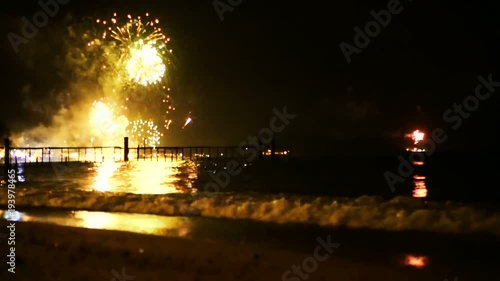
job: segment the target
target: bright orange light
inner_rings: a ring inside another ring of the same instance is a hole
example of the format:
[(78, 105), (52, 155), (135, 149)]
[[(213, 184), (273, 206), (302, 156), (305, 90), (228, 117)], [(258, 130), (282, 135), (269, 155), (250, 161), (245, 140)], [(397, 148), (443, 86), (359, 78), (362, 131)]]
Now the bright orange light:
[(405, 260), (404, 263), (405, 265), (414, 267), (418, 268), (422, 268), (428, 265), (428, 261), (427, 257), (423, 256), (419, 256), (407, 255)]
[(412, 139), (414, 140), (414, 144), (416, 144), (424, 139), (425, 135), (424, 133), (418, 130), (415, 130), (412, 134)]

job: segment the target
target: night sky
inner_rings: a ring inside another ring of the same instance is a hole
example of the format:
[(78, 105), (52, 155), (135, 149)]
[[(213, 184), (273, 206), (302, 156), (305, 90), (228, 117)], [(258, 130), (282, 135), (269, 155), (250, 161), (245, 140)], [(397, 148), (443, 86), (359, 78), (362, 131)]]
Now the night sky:
[[(279, 144), (289, 145), (300, 150), (313, 144), (355, 144), (354, 139), (382, 138), (408, 132), (418, 127), (428, 130), (441, 126), (450, 136), (440, 149), (478, 150), (495, 146), (499, 118), (497, 112), (500, 88), (484, 101), (456, 131), (451, 130), (452, 123), (443, 123), (443, 112), (473, 93), (478, 83), (477, 77), (492, 74), (494, 81), (500, 81), (499, 57), (500, 37), (499, 4), (494, 1), (431, 1), (427, 0), (401, 1), (402, 12), (392, 16), (390, 23), (358, 54), (353, 54), (351, 64), (347, 62), (339, 46), (342, 41), (354, 46), (354, 27), (364, 28), (372, 18), (369, 11), (387, 9), (388, 1), (337, 1), (333, 3), (293, 1), (243, 1), (220, 20), (211, 1), (163, 0), (135, 1), (82, 1), (72, 0), (32, 39), (15, 53), (7, 37), (8, 32), (20, 33), (22, 16), (30, 18), (40, 8), (36, 1), (8, 2), (2, 8), (2, 56), (3, 97), (0, 127), (4, 133), (45, 122), (57, 107), (57, 91), (64, 87), (64, 73), (58, 73), (55, 62), (61, 57), (59, 46), (69, 13), (74, 22), (83, 17), (109, 17), (112, 12), (140, 14), (148, 11), (160, 18), (165, 31), (170, 36), (177, 63), (172, 86), (185, 104), (192, 109), (194, 119), (193, 126), (179, 132), (171, 143), (190, 145), (236, 145), (269, 124), (273, 109), (287, 107), (289, 112), (298, 115), (277, 138)], [(22, 91), (30, 84), (30, 95)]]

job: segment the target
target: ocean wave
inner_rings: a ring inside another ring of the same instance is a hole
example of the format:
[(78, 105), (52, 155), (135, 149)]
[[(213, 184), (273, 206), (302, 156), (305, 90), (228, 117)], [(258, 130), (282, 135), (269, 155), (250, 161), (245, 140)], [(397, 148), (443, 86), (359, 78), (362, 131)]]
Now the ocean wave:
[[(210, 197), (202, 197), (185, 194), (147, 195), (74, 190), (70, 192), (63, 190), (18, 189), (16, 193), (16, 208), (20, 209), (32, 207), (62, 208), (78, 210), (136, 213), (175, 216), (197, 216), (234, 219), (246, 219), (266, 222), (315, 224), (326, 227), (366, 228), (393, 231), (409, 230), (452, 233), (484, 233), (500, 235), (500, 211), (451, 202), (429, 202), (413, 198), (399, 196), (389, 200), (374, 196), (363, 196), (356, 198), (317, 197), (279, 194), (267, 195), (256, 193), (220, 193)], [(0, 205), (7, 206), (7, 191), (4, 187), (0, 191)]]

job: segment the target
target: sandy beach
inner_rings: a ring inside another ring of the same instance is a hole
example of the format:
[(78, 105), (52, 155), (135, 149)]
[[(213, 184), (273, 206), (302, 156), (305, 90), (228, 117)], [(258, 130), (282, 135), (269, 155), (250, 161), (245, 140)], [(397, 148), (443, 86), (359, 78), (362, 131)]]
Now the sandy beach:
[[(274, 249), (260, 245), (238, 244), (152, 236), (122, 232), (76, 228), (34, 223), (18, 223), (16, 229), (16, 274), (9, 273), (4, 267), (0, 275), (2, 280), (112, 280), (116, 281), (149, 280), (291, 280), (440, 280), (447, 278), (452, 281), (457, 273), (455, 269), (448, 269), (443, 265), (421, 269), (397, 266), (376, 265), (336, 257), (334, 252), (324, 261), (318, 261), (317, 269), (308, 273), (302, 270), (302, 277), (291, 273), (283, 279), (283, 273), (296, 265), (302, 265), (305, 258), (314, 257), (314, 248), (309, 255), (291, 251)], [(466, 272), (460, 272), (460, 280), (489, 280), (488, 275), (492, 273), (481, 269), (468, 268)], [(336, 251), (349, 251), (348, 245), (341, 245)], [(2, 242), (2, 251), (6, 251), (6, 244)], [(326, 250), (320, 249), (323, 256), (327, 254)]]

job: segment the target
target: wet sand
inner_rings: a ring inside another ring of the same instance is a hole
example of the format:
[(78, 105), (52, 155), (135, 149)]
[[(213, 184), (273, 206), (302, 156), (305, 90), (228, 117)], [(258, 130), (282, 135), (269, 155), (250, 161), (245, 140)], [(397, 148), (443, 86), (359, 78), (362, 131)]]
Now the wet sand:
[[(368, 262), (361, 259), (340, 257), (334, 252), (324, 261), (320, 261), (316, 270), (309, 273), (304, 272), (303, 278), (293, 274), (288, 275), (286, 279), (282, 277), (285, 270), (291, 270), (293, 265), (301, 265), (305, 258), (314, 256), (314, 247), (309, 254), (260, 245), (202, 241), (182, 238), (162, 237), (114, 231), (75, 228), (26, 222), (16, 224), (16, 274), (7, 273), (4, 262), (0, 276), (0, 280), (110, 280), (118, 281), (149, 280), (238, 280), (305, 280), (306, 275), (308, 280), (385, 280), (453, 280), (456, 275), (461, 280), (491, 280), (491, 276), (499, 276), (491, 269), (468, 265), (457, 273), (457, 267), (444, 264), (436, 265), (421, 269)], [(342, 245), (334, 251), (350, 251), (349, 245)], [(1, 243), (2, 252), (7, 252), (6, 243)]]

